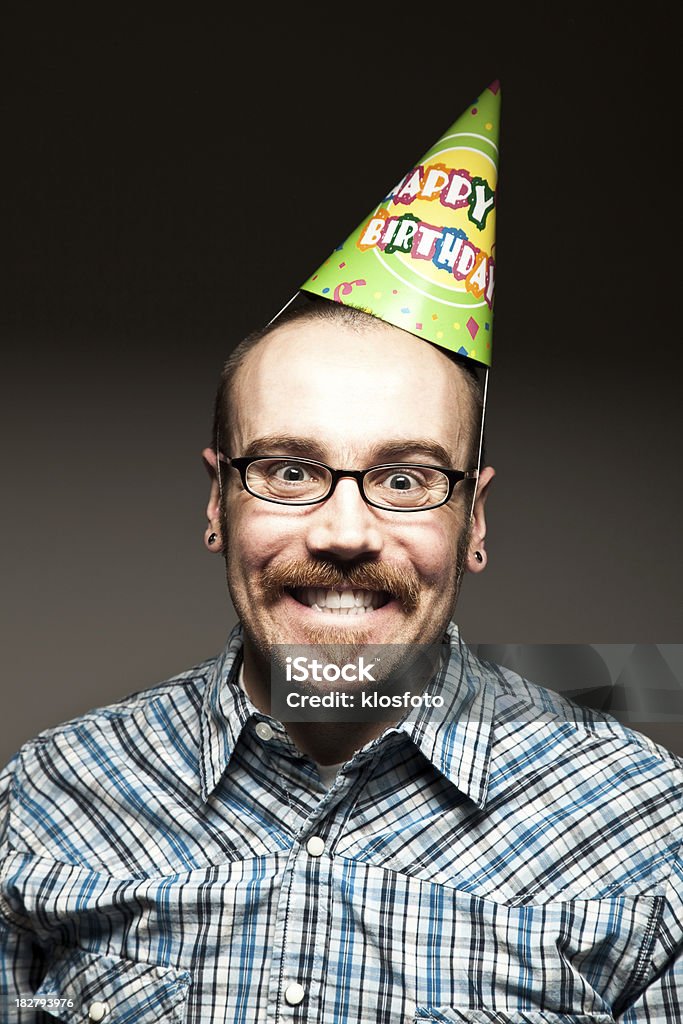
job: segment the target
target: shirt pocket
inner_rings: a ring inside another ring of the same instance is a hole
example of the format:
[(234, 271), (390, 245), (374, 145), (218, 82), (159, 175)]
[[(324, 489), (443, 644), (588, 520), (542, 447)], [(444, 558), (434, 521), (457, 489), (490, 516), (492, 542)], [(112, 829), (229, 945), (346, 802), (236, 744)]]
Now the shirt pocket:
[(171, 1022), (178, 1024), (185, 1020), (185, 1005), (191, 976), (188, 971), (90, 953), (78, 949), (65, 951), (50, 962), (46, 976), (33, 998), (35, 1005), (53, 1017), (70, 1024), (81, 1024), (96, 1019), (104, 1024), (150, 1024), (154, 1022)]
[(460, 1009), (448, 1007), (421, 1007), (417, 1006), (413, 1024), (424, 1024), (430, 1022), (437, 1024), (615, 1024), (614, 1018), (611, 1014), (602, 1012), (576, 1014), (537, 1010), (504, 1011), (483, 1009)]

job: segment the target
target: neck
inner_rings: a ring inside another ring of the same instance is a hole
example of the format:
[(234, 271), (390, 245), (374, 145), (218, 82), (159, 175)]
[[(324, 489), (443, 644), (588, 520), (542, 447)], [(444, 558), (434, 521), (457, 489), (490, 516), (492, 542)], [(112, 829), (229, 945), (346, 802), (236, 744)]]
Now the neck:
[(283, 723), (287, 733), (300, 751), (322, 765), (342, 763), (351, 759), (355, 753), (400, 719), (396, 718), (390, 721), (355, 723), (344, 722), (334, 723), (313, 723), (291, 722)]
[[(387, 728), (397, 723), (401, 715), (380, 721), (352, 722), (283, 722), (284, 728), (299, 750), (321, 764), (335, 764), (349, 760), (363, 746), (378, 736)], [(252, 703), (265, 714), (271, 714), (270, 679), (270, 665), (253, 647), (245, 636), (243, 652), (244, 687)]]

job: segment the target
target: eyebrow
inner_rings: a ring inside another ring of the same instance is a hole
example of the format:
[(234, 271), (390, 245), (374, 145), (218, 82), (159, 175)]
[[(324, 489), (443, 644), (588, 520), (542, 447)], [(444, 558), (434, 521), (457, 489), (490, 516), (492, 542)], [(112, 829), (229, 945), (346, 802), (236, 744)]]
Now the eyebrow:
[[(377, 444), (369, 450), (367, 458), (371, 465), (417, 458), (424, 458), (446, 468), (452, 464), (454, 458), (441, 443), (428, 438), (395, 438)], [(246, 457), (262, 455), (284, 455), (301, 457), (323, 462), (329, 457), (324, 446), (315, 440), (282, 434), (270, 434), (255, 439), (247, 444), (242, 455)]]

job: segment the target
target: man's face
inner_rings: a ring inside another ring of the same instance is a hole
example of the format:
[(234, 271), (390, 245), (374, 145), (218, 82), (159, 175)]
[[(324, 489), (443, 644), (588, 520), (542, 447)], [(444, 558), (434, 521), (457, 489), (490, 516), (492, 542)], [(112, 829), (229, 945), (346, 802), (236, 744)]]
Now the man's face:
[[(248, 494), (241, 485), (237, 471), (229, 469), (225, 494), (228, 537), (224, 538), (229, 589), (252, 652), (267, 661), (271, 644), (360, 643), (430, 643), (439, 639), (453, 611), (459, 582), (458, 562), (468, 522), (470, 499), (457, 490), (449, 503), (430, 511), (403, 512), (378, 509), (364, 503), (354, 478), (342, 478), (331, 496), (322, 503), (300, 507), (273, 504)], [(334, 468), (361, 469), (384, 463), (414, 462), (468, 470), (468, 425), (471, 399), (460, 371), (435, 349), (404, 331), (381, 323), (360, 333), (337, 321), (307, 320), (279, 327), (250, 352), (236, 377), (232, 399), (231, 436), (226, 456), (299, 456), (323, 462)], [(351, 601), (355, 605), (349, 614), (343, 606)]]

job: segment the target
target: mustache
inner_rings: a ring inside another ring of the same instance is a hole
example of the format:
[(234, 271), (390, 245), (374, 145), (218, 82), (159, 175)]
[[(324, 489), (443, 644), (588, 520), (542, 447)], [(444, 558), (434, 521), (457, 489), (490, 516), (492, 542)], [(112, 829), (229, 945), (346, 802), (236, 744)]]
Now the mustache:
[(409, 568), (395, 566), (390, 563), (372, 562), (359, 562), (343, 567), (335, 563), (324, 561), (290, 560), (268, 566), (261, 575), (261, 585), (264, 596), (271, 601), (280, 597), (288, 589), (311, 587), (338, 589), (347, 588), (380, 591), (385, 591), (398, 600), (406, 612), (413, 612), (417, 608), (420, 591), (419, 577)]

